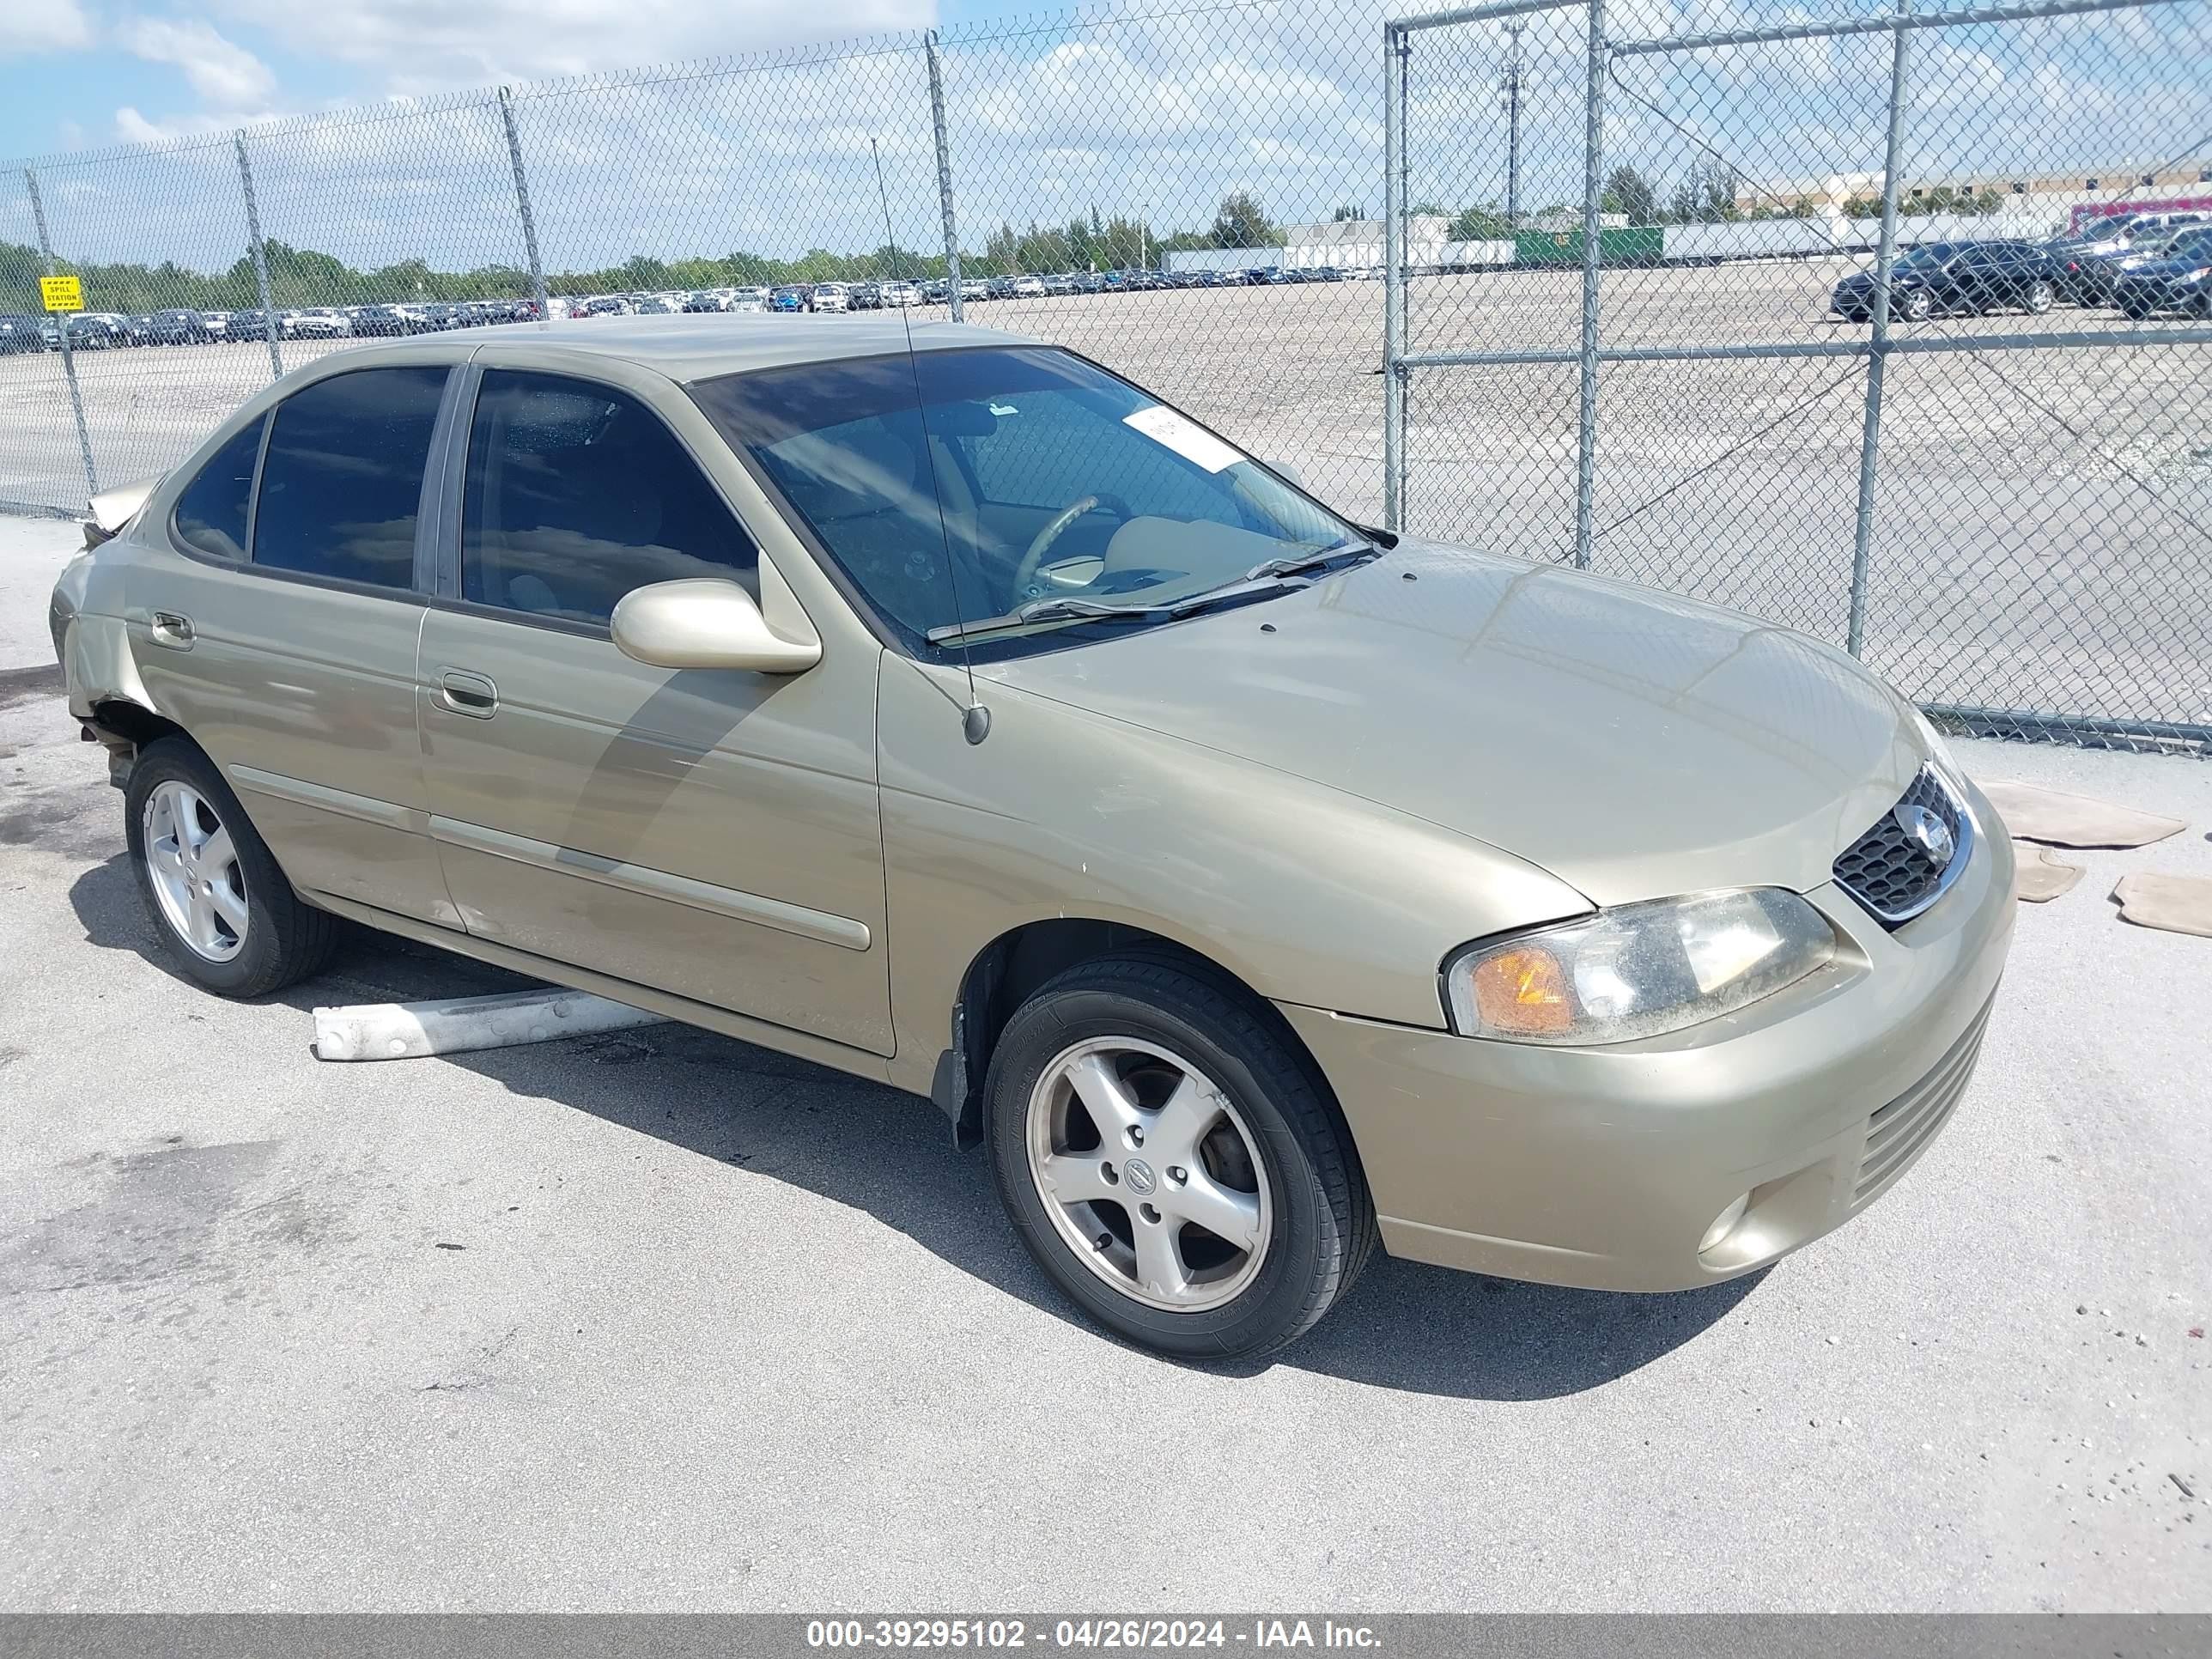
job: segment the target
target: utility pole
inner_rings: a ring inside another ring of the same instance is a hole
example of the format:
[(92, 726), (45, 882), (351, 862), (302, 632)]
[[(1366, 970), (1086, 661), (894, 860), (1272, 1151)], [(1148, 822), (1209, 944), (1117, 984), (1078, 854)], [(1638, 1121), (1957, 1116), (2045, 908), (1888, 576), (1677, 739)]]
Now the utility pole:
[(1504, 101), (1509, 118), (1509, 152), (1506, 205), (1506, 220), (1509, 230), (1519, 230), (1519, 189), (1522, 93), (1525, 68), (1521, 46), (1524, 23), (1515, 20), (1506, 25), (1510, 40), (1508, 65), (1503, 78)]

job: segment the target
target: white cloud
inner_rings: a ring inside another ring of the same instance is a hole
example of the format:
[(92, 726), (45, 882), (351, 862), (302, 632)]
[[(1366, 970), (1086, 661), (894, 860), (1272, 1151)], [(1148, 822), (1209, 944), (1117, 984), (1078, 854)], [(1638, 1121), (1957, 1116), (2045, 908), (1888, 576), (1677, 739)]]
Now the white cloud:
[(195, 92), (207, 103), (226, 109), (252, 108), (268, 98), (275, 88), (275, 76), (255, 55), (228, 40), (204, 21), (141, 17), (125, 25), (120, 32), (120, 43), (133, 54), (149, 61), (172, 64), (180, 69)]
[(43, 52), (78, 49), (90, 44), (92, 28), (76, 0), (18, 0), (18, 3), (0, 8), (0, 58)]
[(927, 27), (936, 21), (936, 0), (815, 0), (804, 6), (699, 3), (699, 0), (483, 0), (460, 6), (446, 0), (362, 0), (333, 7), (302, 6), (295, 0), (212, 0), (213, 9), (225, 17), (265, 31), (296, 52), (365, 66), (383, 75), (388, 90), (418, 92), (518, 77), (567, 76), (646, 60), (669, 62), (707, 54), (756, 52), (885, 31)]

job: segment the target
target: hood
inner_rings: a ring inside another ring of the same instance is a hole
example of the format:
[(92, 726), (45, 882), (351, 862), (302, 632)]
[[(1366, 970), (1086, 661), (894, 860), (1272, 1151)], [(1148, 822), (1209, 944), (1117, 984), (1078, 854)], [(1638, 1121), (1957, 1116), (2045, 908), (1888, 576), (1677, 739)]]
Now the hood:
[(1829, 880), (1832, 859), (1893, 805), (1925, 757), (1905, 704), (1841, 653), (1784, 629), (1650, 590), (1545, 565), (1408, 541), (1382, 559), (1285, 597), (976, 671), (1011, 687), (1265, 764), (1467, 835), (1541, 866), (1601, 906), (1735, 884), (1776, 884), (1805, 891)]

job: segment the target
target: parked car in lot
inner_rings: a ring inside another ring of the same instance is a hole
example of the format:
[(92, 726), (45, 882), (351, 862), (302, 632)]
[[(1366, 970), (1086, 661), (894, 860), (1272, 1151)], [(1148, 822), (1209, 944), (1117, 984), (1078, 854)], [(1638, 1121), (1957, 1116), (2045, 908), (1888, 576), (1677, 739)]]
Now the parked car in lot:
[(40, 351), (47, 349), (42, 335), (40, 319), (27, 314), (0, 314), (0, 356)]
[(772, 290), (769, 304), (769, 310), (782, 313), (796, 313), (808, 309), (808, 289), (798, 285), (782, 285)]
[(2197, 228), (2178, 232), (2154, 253), (2133, 263), (2115, 279), (2112, 304), (2127, 316), (2140, 320), (2164, 312), (2212, 313), (2212, 228)]
[(923, 301), (923, 296), (918, 287), (913, 283), (902, 281), (885, 282), (881, 288), (881, 304), (887, 308), (902, 309), (920, 306)]
[(2061, 297), (2078, 305), (2100, 306), (2112, 304), (2117, 272), (2115, 262), (2124, 260), (2140, 247), (2160, 246), (2182, 229), (2212, 222), (2212, 214), (2192, 210), (2165, 210), (2112, 217), (2086, 228), (2081, 235), (2046, 244), (2045, 251), (2056, 267)]
[(352, 333), (350, 319), (344, 312), (333, 307), (318, 307), (286, 312), (283, 317), (283, 332), (289, 337), (344, 337)]
[(167, 345), (204, 343), (216, 337), (205, 317), (196, 310), (176, 308), (154, 313), (147, 321), (149, 343)]
[(591, 297), (585, 303), (584, 308), (588, 317), (599, 318), (629, 313), (631, 308), (628, 301), (619, 296), (605, 295)]
[(991, 283), (984, 278), (963, 277), (959, 286), (963, 301), (983, 301), (994, 297)]
[(124, 346), (131, 343), (127, 319), (118, 313), (82, 312), (69, 314), (63, 325), (71, 349), (77, 351), (105, 349)]
[(349, 319), (352, 332), (365, 338), (404, 336), (424, 331), (403, 307), (393, 305), (366, 305), (354, 309)]
[[(1915, 322), (1938, 314), (1982, 314), (2002, 308), (2016, 308), (2033, 313), (2048, 313), (2056, 301), (2058, 273), (2048, 252), (2034, 244), (2016, 240), (1926, 243), (1906, 251), (1894, 261), (1890, 311), (1893, 319)], [(1847, 275), (1834, 285), (1828, 309), (1848, 321), (1864, 321), (1871, 315), (1875, 289), (1875, 274), (1869, 270)]]
[(811, 293), (811, 309), (819, 313), (842, 313), (851, 309), (849, 291), (844, 284), (834, 283), (817, 284)]
[(733, 312), (758, 313), (767, 309), (769, 296), (768, 289), (759, 287), (741, 287), (731, 290), (727, 308)]
[(1044, 297), (1048, 292), (1046, 282), (1036, 275), (1019, 275), (1012, 280), (1009, 297), (1022, 298)]
[(1363, 529), (1140, 388), (1058, 348), (976, 328), (854, 318), (835, 328), (675, 316), (532, 336), (365, 344), (301, 367), (247, 401), (58, 582), (49, 611), (71, 714), (110, 757), (137, 889), (173, 970), (217, 994), (264, 996), (318, 969), (343, 917), (929, 1096), (988, 1161), (1018, 1237), (1074, 1305), (1132, 1342), (1208, 1360), (1273, 1350), (1317, 1322), (1372, 1253), (1616, 1291), (1698, 1287), (1759, 1269), (1856, 1216), (1902, 1177), (1949, 1119), (1972, 1074), (2014, 918), (2007, 830), (1915, 708), (1841, 651), (1773, 624), (1615, 580)]

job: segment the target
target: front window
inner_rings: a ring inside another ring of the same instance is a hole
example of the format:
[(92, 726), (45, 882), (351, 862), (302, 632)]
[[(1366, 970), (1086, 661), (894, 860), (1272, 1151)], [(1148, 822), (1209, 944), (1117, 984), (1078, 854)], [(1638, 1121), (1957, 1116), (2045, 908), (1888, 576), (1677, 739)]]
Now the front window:
[[(727, 440), (755, 460), (872, 605), (917, 649), (933, 631), (1003, 616), (1034, 601), (1065, 599), (1119, 607), (1160, 607), (1237, 581), (1257, 565), (1360, 544), (1360, 532), (1176, 410), (1087, 362), (1049, 347), (937, 351), (805, 365), (721, 378), (692, 388), (696, 398)], [(1060, 617), (976, 637), (1001, 651), (1069, 642), (1105, 626), (1094, 619)]]

